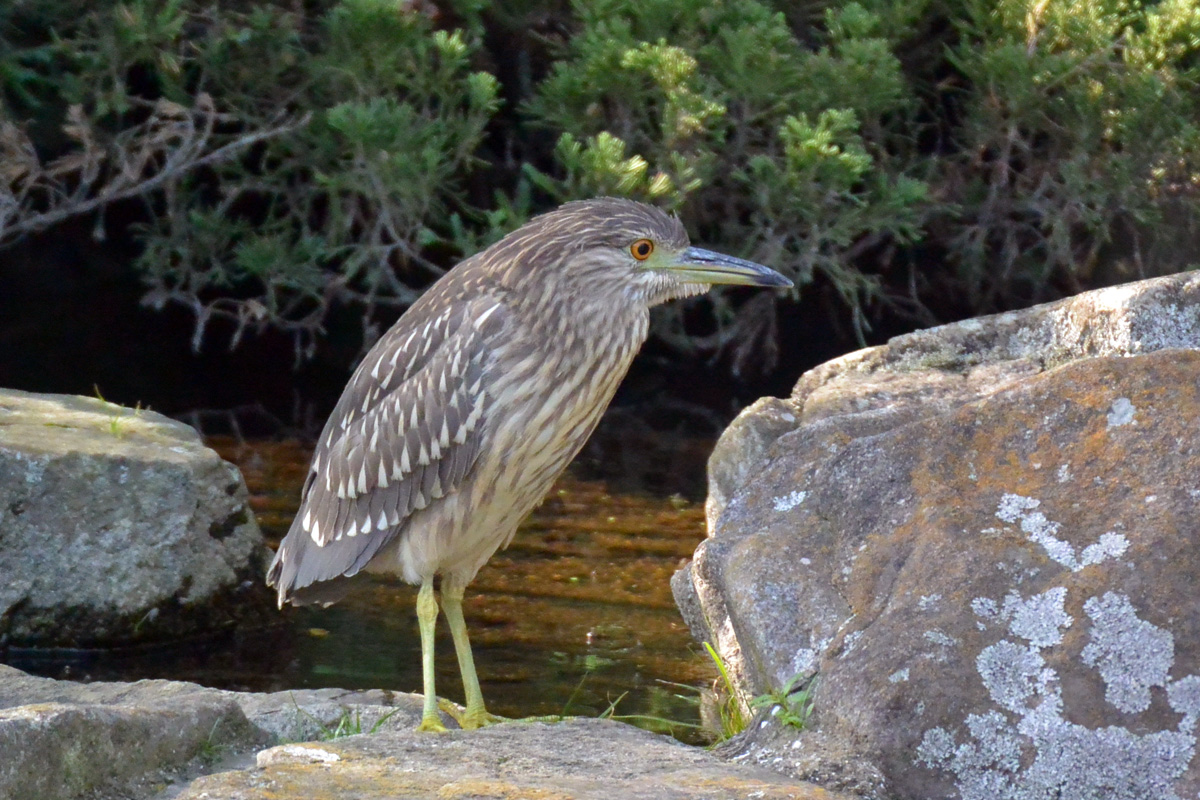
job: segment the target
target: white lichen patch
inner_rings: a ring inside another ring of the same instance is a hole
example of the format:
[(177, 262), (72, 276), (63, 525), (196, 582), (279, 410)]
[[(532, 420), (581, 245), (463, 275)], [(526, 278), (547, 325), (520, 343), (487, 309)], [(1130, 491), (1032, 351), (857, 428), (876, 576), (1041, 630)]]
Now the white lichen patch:
[(797, 675), (807, 675), (815, 672), (821, 655), (825, 652), (833, 638), (829, 637), (815, 642), (810, 642), (811, 646), (806, 648), (799, 648), (794, 655), (791, 664), (791, 673), (786, 676), (780, 676), (782, 683)]
[(1047, 679), (1044, 660), (1036, 648), (1005, 640), (985, 648), (976, 659), (976, 667), (993, 701), (1011, 711), (1019, 713), (1025, 710), (1027, 700), (1040, 690)]
[(1200, 714), (1200, 676), (1190, 675), (1172, 683), (1167, 687), (1169, 704), (1173, 710), (1184, 715), (1183, 726), (1189, 729), (1193, 729)]
[(894, 672), (888, 676), (888, 681), (892, 683), (907, 682), (910, 674), (909, 668), (903, 668)]
[(774, 499), (773, 504), (775, 511), (780, 512), (785, 512), (793, 509), (803, 503), (807, 496), (807, 491), (793, 491), (788, 494)]
[(1072, 472), (1071, 472), (1069, 463), (1064, 463), (1057, 469), (1057, 479), (1059, 483), (1065, 483), (1071, 480), (1073, 476)]
[(1061, 526), (1047, 518), (1043, 512), (1036, 510), (1040, 505), (1039, 500), (1014, 494), (1005, 494), (1000, 501), (995, 516), (1006, 523), (1018, 524), (1030, 541), (1041, 546), (1052, 560), (1073, 571), (1078, 571), (1089, 566), (1122, 556), (1128, 548), (1128, 540), (1122, 535), (1112, 532), (1104, 533), (1095, 544), (1087, 545), (1079, 555), (1074, 546), (1057, 536)]
[(933, 594), (931, 595), (925, 595), (920, 597), (917, 604), (919, 609), (923, 611), (927, 611), (932, 609), (936, 610), (941, 599), (941, 594)]
[(1064, 607), (1066, 594), (1066, 587), (1057, 587), (1024, 600), (1014, 592), (1006, 596), (1002, 613), (1006, 619), (1010, 620), (1009, 629), (1011, 633), (1029, 641), (1034, 648), (1043, 648), (1059, 644), (1062, 640), (1063, 630), (1071, 625), (1073, 620), (1066, 612)]
[[(1035, 648), (1043, 648), (1059, 644), (1062, 639), (1062, 630), (1070, 626), (1073, 620), (1064, 609), (1066, 588), (1057, 587), (1028, 598), (1023, 598), (1016, 592), (1010, 592), (1001, 605), (991, 598), (979, 597), (971, 601), (972, 611), (981, 619), (996, 622), (1006, 622), (1010, 632), (1028, 641)], [(979, 625), (981, 630), (987, 626)]]
[(1127, 714), (1147, 710), (1151, 686), (1164, 686), (1172, 709), (1183, 716), (1176, 729), (1145, 732), (1145, 724), (1133, 730), (1114, 725), (1092, 729), (1067, 720), (1057, 672), (1048, 666), (1041, 650), (1062, 643), (1063, 632), (1073, 621), (1064, 611), (1065, 589), (1059, 587), (1026, 599), (1011, 594), (1002, 605), (981, 597), (971, 603), (975, 613), (988, 619), (1006, 619), (1009, 633), (1027, 643), (1006, 639), (982, 650), (975, 663), (982, 682), (996, 708), (969, 715), (964, 721), (966, 738), (962, 741), (943, 726), (927, 729), (917, 752), (917, 763), (953, 773), (960, 800), (1049, 800), (1054, 797), (1087, 800), (1181, 800), (1173, 784), (1187, 770), (1196, 749), (1194, 732), (1200, 713), (1200, 676), (1187, 676), (1171, 683), (1167, 678), (1173, 662), (1173, 636), (1139, 617), (1128, 598), (1112, 591), (1083, 604), (1091, 622), (1090, 641), (1083, 651), (1083, 663), (1097, 668), (1106, 685), (1106, 701)]
[(852, 652), (863, 635), (863, 631), (859, 630), (847, 634), (843, 641), (843, 645), (840, 656), (844, 656)]
[(1079, 568), (1101, 563), (1109, 558), (1118, 559), (1125, 554), (1129, 546), (1128, 539), (1123, 535), (1113, 532), (1105, 532), (1097, 542), (1085, 548), (1082, 553)]
[(926, 640), (943, 647), (952, 647), (958, 644), (957, 640), (943, 632), (939, 630), (935, 629), (926, 631), (923, 635)]
[(1144, 712), (1150, 705), (1150, 689), (1154, 686), (1165, 686), (1174, 660), (1174, 640), (1170, 633), (1138, 618), (1130, 601), (1124, 596), (1109, 592), (1099, 598), (1089, 598), (1083, 608), (1092, 620), (1092, 639), (1082, 652), (1082, 660), (1099, 671), (1106, 684), (1106, 700), (1118, 709), (1130, 713)]
[(973, 599), (970, 604), (973, 611), (976, 615), (984, 619), (990, 620), (998, 617), (1000, 612), (999, 607), (995, 600), (985, 597), (979, 597)]
[(1107, 415), (1108, 429), (1112, 428), (1136, 423), (1135, 415), (1136, 409), (1128, 398), (1122, 397), (1116, 399), (1113, 403), (1111, 409)]

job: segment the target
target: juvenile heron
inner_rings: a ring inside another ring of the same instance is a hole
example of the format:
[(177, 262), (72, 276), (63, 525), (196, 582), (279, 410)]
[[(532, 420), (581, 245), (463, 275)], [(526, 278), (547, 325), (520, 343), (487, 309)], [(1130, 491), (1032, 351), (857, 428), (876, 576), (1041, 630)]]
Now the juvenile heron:
[(302, 504), (270, 567), (267, 582), (277, 588), (279, 604), (332, 603), (341, 584), (361, 571), (391, 573), (420, 586), (417, 603), (422, 653), (424, 708), (419, 730), (445, 730), (438, 716), (434, 682), (435, 578), (440, 580), (441, 604), (452, 634), (465, 691), (464, 729), (490, 723), (475, 670), (462, 611), (463, 590), (497, 549), (508, 544), (517, 527), (587, 440), (647, 335), (650, 307), (671, 299), (701, 293), (716, 283), (787, 287), (791, 281), (762, 265), (692, 247), (681, 222), (657, 209), (627, 200), (605, 198), (570, 203), (536, 218), (492, 246), (460, 263), (432, 286), (372, 348), (354, 374), (323, 430), (304, 486)]

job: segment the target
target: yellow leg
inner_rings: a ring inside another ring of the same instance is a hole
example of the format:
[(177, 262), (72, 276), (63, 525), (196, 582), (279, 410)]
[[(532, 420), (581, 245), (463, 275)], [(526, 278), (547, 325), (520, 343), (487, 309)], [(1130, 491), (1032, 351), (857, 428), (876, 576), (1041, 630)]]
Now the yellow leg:
[(424, 581), (419, 591), (416, 605), (420, 631), (422, 658), (424, 700), (422, 720), (416, 730), (420, 731), (445, 732), (446, 728), (441, 721), (437, 709), (437, 699), (435, 690), (434, 651), (435, 629), (438, 611), (437, 601), (434, 594), (432, 577)]
[(474, 729), (503, 720), (487, 712), (475, 668), (467, 631), (462, 611), (463, 588), (447, 581), (442, 586), (442, 604), (452, 635), (465, 693), (466, 709), (459, 722), (463, 729)]

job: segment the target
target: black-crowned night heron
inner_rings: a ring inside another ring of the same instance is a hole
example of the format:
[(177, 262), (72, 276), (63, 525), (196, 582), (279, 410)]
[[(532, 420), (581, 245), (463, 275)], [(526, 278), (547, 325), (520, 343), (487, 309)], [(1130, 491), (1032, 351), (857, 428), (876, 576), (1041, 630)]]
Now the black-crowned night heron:
[(331, 602), (340, 584), (361, 571), (391, 573), (420, 586), (417, 603), (422, 652), (424, 707), (420, 730), (441, 730), (434, 683), (435, 578), (440, 580), (441, 602), (453, 637), (467, 700), (460, 724), (468, 729), (491, 722), (479, 687), (462, 612), (463, 590), (494, 552), (509, 542), (517, 527), (587, 440), (648, 333), (650, 307), (671, 299), (701, 293), (717, 283), (785, 287), (791, 282), (764, 266), (692, 247), (681, 222), (657, 209), (627, 200), (607, 198), (569, 203), (535, 219), (487, 249), (463, 261), (432, 286), (372, 348), (354, 374), (318, 440), (299, 511), (270, 568), (267, 582), (277, 588), (279, 603)]

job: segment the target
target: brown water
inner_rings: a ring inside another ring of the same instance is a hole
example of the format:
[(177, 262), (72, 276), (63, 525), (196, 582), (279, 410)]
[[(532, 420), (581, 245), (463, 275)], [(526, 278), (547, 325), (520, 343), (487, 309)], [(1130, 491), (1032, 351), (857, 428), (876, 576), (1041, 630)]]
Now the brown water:
[[(669, 585), (671, 574), (688, 558), (705, 534), (702, 504), (675, 498), (609, 493), (604, 482), (575, 479), (568, 472), (519, 531), (509, 548), (496, 554), (469, 588), (463, 605), (484, 693), (493, 712), (510, 717), (561, 713), (598, 715), (609, 709), (633, 722), (693, 741), (704, 738), (691, 727), (699, 724), (698, 689), (712, 684), (714, 666), (693, 641), (674, 604)], [(421, 689), (420, 654), (415, 608), (416, 589), (397, 581), (380, 579), (359, 587), (341, 603), (326, 609), (287, 609), (285, 630), (268, 644), (240, 642), (240, 653), (177, 676), (215, 685), (252, 683), (257, 688), (322, 687)], [(256, 514), (272, 546), (288, 530), (311, 452), (296, 443), (237, 443), (219, 438), (209, 443), (243, 470)], [(461, 701), (461, 685), (448, 631), (440, 620), (437, 645), (438, 693)], [(248, 676), (252, 664), (271, 673)], [(279, 656), (263, 660), (263, 646)]]

